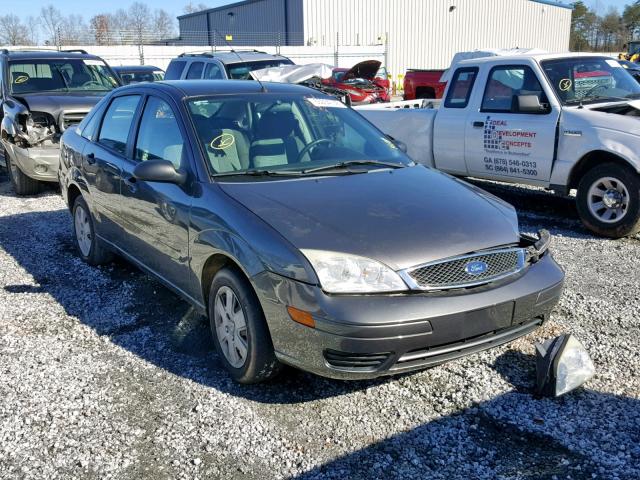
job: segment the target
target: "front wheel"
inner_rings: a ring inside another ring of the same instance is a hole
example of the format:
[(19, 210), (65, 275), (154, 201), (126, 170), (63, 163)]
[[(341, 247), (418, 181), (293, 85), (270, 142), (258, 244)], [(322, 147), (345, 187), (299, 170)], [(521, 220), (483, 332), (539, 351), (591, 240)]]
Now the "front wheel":
[(40, 182), (24, 174), (11, 157), (6, 149), (4, 149), (4, 158), (9, 178), (16, 193), (18, 196), (34, 195), (38, 193), (40, 189)]
[(248, 384), (262, 382), (274, 377), (279, 373), (281, 366), (275, 356), (271, 338), (261, 306), (251, 284), (236, 270), (225, 268), (216, 273), (210, 289), (208, 310), (210, 325), (217, 353), (225, 367), (237, 383)]
[(582, 221), (588, 229), (599, 235), (612, 238), (619, 238), (634, 234), (640, 231), (640, 175), (629, 167), (613, 163), (605, 163), (589, 170), (580, 181), (577, 194), (577, 210)]

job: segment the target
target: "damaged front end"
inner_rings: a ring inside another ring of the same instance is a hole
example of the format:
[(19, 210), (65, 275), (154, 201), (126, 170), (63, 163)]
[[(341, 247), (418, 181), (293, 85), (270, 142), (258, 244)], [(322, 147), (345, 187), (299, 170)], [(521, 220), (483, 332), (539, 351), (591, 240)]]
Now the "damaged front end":
[[(87, 113), (86, 111), (78, 112), (61, 111), (55, 116), (48, 112), (38, 111), (30, 111), (26, 104), (15, 99), (7, 99), (3, 105), (3, 116), (0, 128), (2, 143), (12, 162), (26, 175), (39, 181), (57, 181), (58, 158), (60, 138), (65, 129), (74, 126), (80, 122)], [(8, 168), (9, 158), (4, 158)]]

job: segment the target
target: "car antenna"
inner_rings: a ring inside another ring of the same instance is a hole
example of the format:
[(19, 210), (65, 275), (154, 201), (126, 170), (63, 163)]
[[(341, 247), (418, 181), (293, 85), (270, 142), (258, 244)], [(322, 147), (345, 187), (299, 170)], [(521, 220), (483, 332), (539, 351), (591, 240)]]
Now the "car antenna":
[[(250, 74), (250, 70), (248, 65), (246, 61), (240, 56), (238, 52), (236, 52), (232, 45), (228, 42), (226, 38), (221, 35), (218, 29), (214, 29), (214, 31), (225, 43), (229, 47), (231, 52), (234, 53), (245, 66)], [(266, 88), (262, 82), (257, 77), (253, 77), (259, 84), (261, 88), (261, 93), (265, 93), (267, 92)]]

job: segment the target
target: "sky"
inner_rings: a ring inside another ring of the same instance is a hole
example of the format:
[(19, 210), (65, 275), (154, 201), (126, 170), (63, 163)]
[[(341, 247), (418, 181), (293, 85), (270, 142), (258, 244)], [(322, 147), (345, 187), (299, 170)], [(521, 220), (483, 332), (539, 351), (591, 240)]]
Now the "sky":
[[(80, 14), (87, 20), (98, 13), (114, 11), (120, 8), (128, 8), (135, 0), (111, 0), (107, 2), (92, 0), (32, 0), (20, 3), (18, 15), (23, 18), (32, 15), (38, 17), (41, 7), (52, 4), (64, 14)], [(175, 17), (184, 13), (183, 8), (190, 0), (149, 0), (145, 2), (152, 8), (162, 8)], [(616, 6), (621, 12), (626, 4), (632, 3), (633, 0), (585, 0), (586, 4), (602, 13), (606, 12), (610, 6)], [(236, 0), (193, 0), (194, 4), (203, 3), (211, 8), (234, 2)], [(566, 3), (571, 3), (570, 0), (562, 0)]]

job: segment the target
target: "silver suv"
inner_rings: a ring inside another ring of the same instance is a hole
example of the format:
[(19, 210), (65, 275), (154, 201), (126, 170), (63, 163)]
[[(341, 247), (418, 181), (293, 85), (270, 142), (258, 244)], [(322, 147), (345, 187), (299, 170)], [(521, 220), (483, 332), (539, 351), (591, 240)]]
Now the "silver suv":
[(192, 80), (199, 79), (208, 80), (225, 79), (244, 80), (250, 78), (250, 72), (260, 69), (285, 65), (290, 65), (294, 64), (289, 58), (279, 55), (274, 55), (255, 50), (232, 50), (228, 51), (203, 52), (199, 53), (184, 53), (170, 62), (165, 74), (164, 80)]

